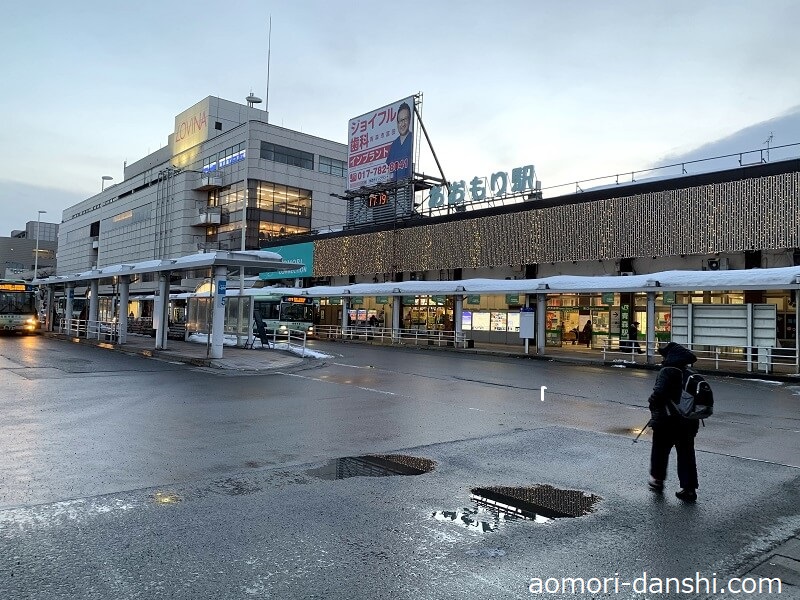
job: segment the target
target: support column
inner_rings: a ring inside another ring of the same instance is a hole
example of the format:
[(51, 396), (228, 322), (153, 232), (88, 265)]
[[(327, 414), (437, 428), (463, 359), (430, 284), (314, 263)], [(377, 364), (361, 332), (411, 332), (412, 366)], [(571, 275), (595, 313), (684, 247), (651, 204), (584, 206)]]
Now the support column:
[(656, 321), (655, 310), (655, 302), (656, 292), (647, 292), (646, 297), (647, 306), (646, 307), (647, 322), (646, 333), (645, 347), (647, 354), (647, 363), (651, 365), (654, 361), (654, 348), (657, 347), (655, 333), (655, 325)]
[(547, 294), (537, 294), (536, 297), (536, 333), (535, 331), (537, 354), (545, 355), (546, 329), (546, 316)]
[(215, 292), (212, 313), (211, 349), (210, 358), (214, 359), (223, 357), (224, 335), (225, 303), (227, 266), (216, 266), (214, 272), (214, 288)]
[(66, 295), (64, 319), (65, 319), (65, 332), (69, 334), (70, 330), (71, 330), (74, 301), (74, 286), (73, 282), (66, 285)]
[(45, 330), (53, 332), (54, 328), (53, 320), (54, 312), (54, 285), (48, 285), (46, 289), (45, 325)]
[(122, 345), (127, 342), (128, 312), (130, 276), (124, 275), (119, 278), (119, 292), (120, 296), (119, 311), (119, 321), (118, 344)]
[(796, 374), (800, 374), (800, 327), (798, 326), (800, 323), (800, 289), (795, 289), (792, 293), (794, 294), (795, 306), (795, 366)]
[(457, 294), (454, 298), (454, 328), (456, 340), (460, 337), (463, 332), (463, 325), (462, 321), (463, 313), (463, 295)]
[(391, 322), (392, 330), (392, 336), (395, 340), (399, 339), (400, 335), (399, 331), (401, 328), (402, 300), (402, 296), (394, 296), (392, 306), (392, 318)]
[(343, 295), (342, 300), (342, 316), (341, 321), (342, 337), (344, 338), (348, 332), (349, 324), (349, 298)]
[[(161, 272), (159, 276), (158, 294), (159, 302), (154, 303), (154, 324), (156, 327), (156, 338), (155, 349), (167, 350), (168, 317), (169, 313), (169, 282), (170, 276), (169, 272)], [(158, 315), (157, 323), (155, 320), (156, 315)]]
[(90, 337), (90, 332), (96, 334), (99, 330), (99, 326), (97, 322), (98, 318), (99, 298), (99, 279), (92, 279), (90, 282), (90, 298), (88, 316), (88, 320), (86, 328), (86, 338)]

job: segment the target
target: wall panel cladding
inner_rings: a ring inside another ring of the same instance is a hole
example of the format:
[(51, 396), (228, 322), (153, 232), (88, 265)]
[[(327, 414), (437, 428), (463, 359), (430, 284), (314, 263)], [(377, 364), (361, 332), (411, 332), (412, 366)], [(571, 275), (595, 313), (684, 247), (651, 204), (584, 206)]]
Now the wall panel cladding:
[(395, 271), (400, 272), (573, 261), (736, 252), (752, 249), (783, 249), (800, 247), (800, 172), (784, 174), (599, 200), (470, 219), (320, 240), (315, 243), (314, 275), (320, 277)]

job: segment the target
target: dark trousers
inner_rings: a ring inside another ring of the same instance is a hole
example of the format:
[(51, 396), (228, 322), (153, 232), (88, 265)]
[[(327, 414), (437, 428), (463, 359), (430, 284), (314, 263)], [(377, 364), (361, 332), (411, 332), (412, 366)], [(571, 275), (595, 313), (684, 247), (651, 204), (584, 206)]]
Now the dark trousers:
[(666, 479), (669, 457), (672, 447), (675, 447), (677, 455), (677, 469), (679, 482), (683, 489), (697, 489), (698, 482), (694, 442), (695, 432), (677, 427), (661, 427), (655, 426), (653, 430), (653, 437), (650, 464), (650, 475), (654, 478), (662, 481)]

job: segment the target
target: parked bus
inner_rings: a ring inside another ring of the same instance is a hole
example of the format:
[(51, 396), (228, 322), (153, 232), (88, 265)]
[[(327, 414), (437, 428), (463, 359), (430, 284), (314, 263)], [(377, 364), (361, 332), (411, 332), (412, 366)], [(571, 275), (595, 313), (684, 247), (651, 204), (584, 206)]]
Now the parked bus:
[(306, 296), (266, 295), (258, 289), (246, 290), (245, 294), (253, 297), (254, 305), (254, 312), (258, 311), (264, 322), (267, 333), (275, 331), (279, 334), (284, 333), (289, 329), (305, 331), (309, 335), (313, 335), (318, 306), (314, 303), (314, 299)]
[[(226, 296), (224, 329), (226, 334), (246, 334), (248, 325), (246, 318), (249, 318), (249, 301), (253, 301), (253, 312), (260, 314), (268, 334), (286, 335), (289, 330), (303, 331), (313, 336), (319, 308), (312, 297), (296, 295), (275, 294), (260, 288), (250, 288), (243, 291), (246, 303), (243, 313), (244, 320), (240, 320), (238, 309), (239, 305), (238, 290), (228, 288)], [(211, 316), (209, 309), (211, 302), (211, 295), (206, 291), (180, 294), (175, 297), (187, 300), (187, 328), (191, 331), (207, 333), (210, 328)]]
[(36, 295), (34, 286), (21, 280), (9, 280), (1, 279), (0, 284), (0, 331), (32, 332), (38, 329), (40, 324), (37, 312), (36, 301)]

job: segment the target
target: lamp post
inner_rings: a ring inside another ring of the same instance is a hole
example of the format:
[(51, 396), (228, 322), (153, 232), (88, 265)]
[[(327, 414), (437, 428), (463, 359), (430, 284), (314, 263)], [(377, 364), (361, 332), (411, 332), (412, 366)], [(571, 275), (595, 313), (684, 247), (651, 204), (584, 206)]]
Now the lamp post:
[(36, 241), (35, 253), (34, 274), (33, 278), (36, 279), (38, 276), (38, 262), (39, 254), (40, 224), (41, 214), (45, 214), (47, 211), (43, 210), (39, 210), (37, 216)]
[(104, 175), (102, 176), (101, 177), (101, 192), (104, 191), (104, 186), (106, 181), (110, 181), (113, 180), (113, 176)]

